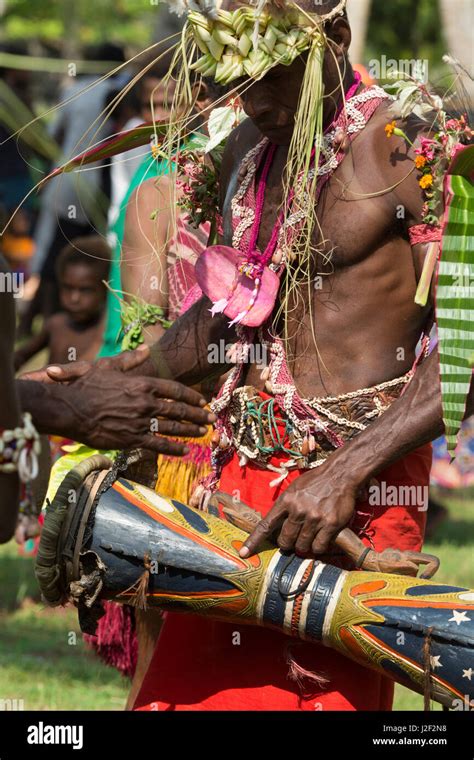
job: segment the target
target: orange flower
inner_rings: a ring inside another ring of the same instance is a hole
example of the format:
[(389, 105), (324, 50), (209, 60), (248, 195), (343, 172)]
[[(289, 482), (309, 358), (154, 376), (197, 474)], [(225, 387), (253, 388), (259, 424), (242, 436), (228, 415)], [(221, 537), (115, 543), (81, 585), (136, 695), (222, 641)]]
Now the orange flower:
[(422, 189), (426, 189), (432, 186), (433, 182), (433, 178), (432, 174), (426, 174), (419, 180), (419, 184)]
[(387, 137), (391, 137), (393, 134), (396, 127), (396, 123), (397, 122), (393, 121), (390, 123), (385, 125), (385, 132)]
[(424, 156), (420, 155), (416, 157), (415, 161), (415, 165), (417, 169), (420, 169), (424, 167), (426, 163), (426, 159)]

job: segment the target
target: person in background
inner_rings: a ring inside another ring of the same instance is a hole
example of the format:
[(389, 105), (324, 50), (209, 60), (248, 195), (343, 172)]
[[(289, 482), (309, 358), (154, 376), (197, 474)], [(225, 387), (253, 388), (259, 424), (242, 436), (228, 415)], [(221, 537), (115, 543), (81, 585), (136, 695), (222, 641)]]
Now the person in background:
[(474, 492), (474, 415), (464, 420), (459, 436), (454, 460), (447, 449), (446, 439), (444, 435), (433, 442), (433, 462), (430, 475), (430, 488), (429, 505), (427, 515), (426, 537), (431, 540), (435, 537), (439, 527), (449, 518), (449, 510), (444, 500), (448, 497), (469, 495)]
[[(38, 291), (29, 311), (22, 323), (22, 333), (27, 332), (35, 313), (40, 313), (47, 317), (60, 309), (55, 264), (60, 251), (72, 238), (94, 234), (99, 229), (104, 229), (108, 208), (108, 199), (103, 191), (102, 168), (95, 165), (82, 172), (62, 175), (47, 184), (41, 196), (41, 210), (35, 230), (36, 253), (32, 262), (32, 273), (39, 277)], [(61, 147), (61, 164), (105, 137), (109, 134), (109, 125), (102, 125), (102, 115), (110, 93), (124, 84), (123, 74), (119, 73), (99, 82), (97, 75), (79, 75), (76, 81), (63, 93), (62, 100), (68, 100), (60, 109), (53, 130), (53, 136)], [(85, 59), (102, 62), (110, 62), (111, 69), (125, 62), (123, 47), (110, 43), (104, 43), (86, 50)]]
[(32, 338), (15, 352), (15, 369), (20, 369), (23, 364), (45, 348), (49, 350), (49, 363), (63, 363), (78, 359), (93, 359), (101, 343), (104, 325), (104, 310), (106, 298), (106, 287), (103, 281), (107, 281), (110, 262), (110, 250), (101, 236), (88, 236), (83, 238), (76, 238), (63, 248), (56, 263), (56, 273), (58, 279), (61, 311), (47, 318), (40, 333)]
[[(34, 182), (31, 166), (35, 154), (29, 145), (20, 138), (9, 139), (15, 130), (21, 128), (33, 110), (31, 91), (32, 80), (30, 71), (12, 68), (5, 66), (0, 68), (0, 203), (5, 215), (2, 227), (24, 199), (33, 186)], [(34, 250), (32, 231), (34, 213), (33, 200), (29, 197), (12, 219), (8, 228), (1, 238), (1, 250), (12, 270), (27, 275)], [(18, 41), (0, 44), (0, 54), (28, 57), (28, 48), (25, 42)]]
[[(158, 121), (168, 117), (167, 101), (171, 100), (174, 90), (174, 81), (169, 84), (166, 94), (161, 82), (171, 63), (173, 53), (158, 46), (145, 55), (139, 57), (136, 63), (138, 69), (149, 68), (118, 105), (112, 115), (115, 119), (114, 131), (128, 131), (144, 123), (152, 122), (153, 118)], [(108, 215), (108, 228), (112, 231), (120, 215), (122, 209), (121, 205), (127, 193), (134, 176), (146, 157), (150, 156), (146, 146), (142, 146), (112, 157), (110, 169), (110, 203)]]
[[(108, 241), (113, 253), (110, 272), (110, 289), (107, 299), (107, 314), (104, 341), (99, 353), (100, 358), (120, 353), (121, 311), (119, 300), (113, 291), (121, 293), (122, 289), (120, 267), (127, 209), (135, 192), (145, 181), (168, 174), (169, 168), (166, 162), (154, 157), (148, 147), (142, 147), (113, 157), (111, 172), (111, 201), (108, 220)], [(161, 83), (171, 64), (171, 53), (162, 54), (152, 51), (153, 57), (159, 57), (158, 61), (146, 71), (130, 95), (136, 99), (140, 123), (164, 119), (168, 115), (167, 105), (173, 95), (173, 82), (168, 86), (166, 94)], [(150, 54), (140, 57), (139, 62), (142, 69), (150, 64)], [(129, 129), (138, 124), (130, 122), (123, 127)]]
[[(21, 70), (8, 67), (0, 67), (0, 202), (7, 210), (10, 215), (23, 199), (31, 188), (33, 184), (28, 162), (31, 152), (25, 144), (14, 139), (8, 139), (14, 130), (6, 122), (7, 115), (11, 115), (11, 107), (9, 98), (13, 97), (31, 111), (31, 73), (27, 70)], [(18, 56), (28, 56), (28, 50), (26, 44), (18, 41), (0, 44), (0, 53)]]

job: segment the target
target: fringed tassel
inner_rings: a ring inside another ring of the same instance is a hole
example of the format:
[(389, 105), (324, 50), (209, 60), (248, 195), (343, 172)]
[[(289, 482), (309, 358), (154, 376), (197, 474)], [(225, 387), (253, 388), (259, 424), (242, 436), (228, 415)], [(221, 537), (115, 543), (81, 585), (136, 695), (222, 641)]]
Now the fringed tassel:
[(151, 569), (151, 558), (147, 552), (143, 558), (144, 571), (138, 580), (119, 595), (121, 596), (132, 592), (132, 596), (126, 601), (129, 605), (145, 611), (147, 608), (147, 595)]
[(325, 689), (330, 680), (323, 675), (306, 669), (296, 662), (293, 651), (297, 645), (289, 645), (287, 649), (287, 657), (286, 661), (289, 667), (287, 678), (295, 682), (300, 693), (300, 697), (310, 699)]
[(216, 314), (224, 312), (224, 311), (228, 304), (228, 300), (227, 298), (223, 298), (213, 304), (212, 308), (209, 310), (211, 314), (213, 318)]
[(82, 635), (85, 641), (107, 665), (115, 668), (125, 676), (132, 679), (137, 665), (138, 649), (138, 643), (135, 628), (134, 612), (130, 607), (112, 602), (104, 602), (105, 614), (98, 620), (97, 632), (94, 636), (86, 634)]

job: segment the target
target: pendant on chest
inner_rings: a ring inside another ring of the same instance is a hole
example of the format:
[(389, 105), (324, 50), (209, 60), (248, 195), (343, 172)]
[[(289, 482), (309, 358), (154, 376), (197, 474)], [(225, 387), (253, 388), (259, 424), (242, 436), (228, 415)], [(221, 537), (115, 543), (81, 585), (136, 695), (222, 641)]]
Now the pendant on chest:
[(212, 315), (223, 313), (231, 319), (231, 324), (237, 323), (250, 327), (256, 327), (264, 323), (271, 315), (277, 297), (280, 281), (279, 276), (267, 266), (262, 266), (246, 254), (228, 246), (216, 245), (206, 249), (197, 260), (195, 267), (197, 280), (204, 294), (213, 302)]

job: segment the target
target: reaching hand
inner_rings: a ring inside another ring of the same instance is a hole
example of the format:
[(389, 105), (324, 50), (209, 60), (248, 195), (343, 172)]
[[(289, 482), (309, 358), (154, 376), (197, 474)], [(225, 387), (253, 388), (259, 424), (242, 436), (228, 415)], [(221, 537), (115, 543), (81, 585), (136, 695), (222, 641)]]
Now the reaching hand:
[(123, 372), (107, 370), (97, 364), (61, 390), (64, 400), (71, 411), (68, 436), (97, 448), (127, 449), (134, 447), (141, 447), (161, 453), (177, 455), (185, 454), (187, 450), (184, 443), (176, 443), (160, 436), (173, 436), (199, 437), (206, 433), (206, 426), (214, 421), (215, 417), (203, 408), (206, 402), (199, 393), (175, 381), (128, 375)]
[(128, 351), (113, 357), (100, 359), (95, 362), (79, 361), (64, 365), (51, 365), (42, 370), (22, 376), (21, 380), (32, 380), (64, 386), (56, 391), (58, 398), (67, 408), (67, 417), (62, 424), (63, 434), (93, 447), (101, 449), (125, 449), (139, 446), (163, 454), (184, 455), (188, 450), (184, 443), (173, 442), (161, 436), (198, 437), (206, 433), (206, 426), (215, 421), (215, 416), (203, 409), (207, 401), (198, 393), (175, 381), (143, 376), (130, 372), (142, 365), (149, 355), (149, 347), (143, 346), (134, 351)]

